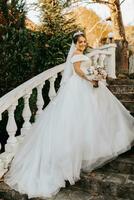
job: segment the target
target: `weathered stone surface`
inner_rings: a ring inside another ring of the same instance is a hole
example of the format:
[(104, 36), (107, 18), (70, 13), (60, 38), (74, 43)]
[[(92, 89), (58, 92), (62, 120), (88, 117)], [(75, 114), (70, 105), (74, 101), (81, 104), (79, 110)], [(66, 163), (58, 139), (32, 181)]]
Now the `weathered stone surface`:
[(108, 79), (107, 81), (109, 90), (118, 98), (125, 107), (129, 110), (131, 115), (134, 116), (134, 79)]
[(122, 103), (129, 111), (134, 112), (134, 100), (130, 101), (125, 101), (123, 100), (121, 101)]
[(1, 182), (0, 183), (0, 198), (3, 198), (5, 200), (27, 200), (28, 199), (27, 195), (20, 195), (20, 193), (13, 190), (7, 185), (5, 183)]
[(130, 200), (134, 200), (134, 186), (133, 188), (131, 184), (126, 184), (128, 185), (123, 186), (125, 185), (120, 185), (120, 187), (118, 187), (117, 193), (117, 197), (123, 198), (127, 199), (126, 198)]
[(134, 86), (134, 79), (120, 79), (116, 78), (118, 79), (108, 79), (107, 82), (109, 85), (130, 85)]
[(112, 92), (115, 94), (118, 93), (116, 94), (130, 93), (134, 93), (134, 86), (132, 85), (109, 85), (108, 87), (111, 91)]
[[(62, 189), (61, 190), (59, 193), (51, 198), (32, 198), (29, 200), (113, 200), (113, 197), (105, 195), (98, 195), (97, 193), (93, 193), (91, 194), (88, 192), (83, 191), (79, 189), (75, 189), (74, 187), (70, 186), (69, 187)], [(25, 195), (21, 195), (19, 194), (15, 191), (11, 190), (10, 189), (7, 185), (2, 182), (0, 185), (1, 187), (0, 196), (0, 200), (28, 200), (28, 197)], [(121, 200), (123, 199), (114, 198), (114, 200)]]
[[(134, 182), (133, 184), (134, 175), (129, 176), (129, 175), (126, 174), (106, 172), (100, 173), (102, 172), (96, 172), (92, 173), (82, 173), (81, 178), (81, 180), (77, 183), (76, 183), (75, 187), (80, 188), (84, 191), (87, 191), (91, 193), (94, 192), (99, 194), (100, 195), (111, 195), (112, 193), (112, 196), (120, 198), (127, 198), (130, 200), (134, 200)], [(124, 196), (123, 194), (126, 189), (128, 193)]]
[[(120, 167), (122, 171), (126, 170), (124, 165), (123, 170), (121, 166), (116, 167), (114, 170), (111, 167), (113, 162), (115, 162), (114, 166), (117, 162), (121, 163), (125, 162), (126, 166), (131, 165), (133, 165), (134, 161), (134, 158), (130, 156), (129, 158), (123, 156), (111, 162), (109, 166), (109, 172), (104, 170), (103, 167), (98, 170), (95, 171), (90, 173), (82, 173), (81, 176), (81, 180), (78, 182), (73, 186), (70, 186), (68, 183), (66, 188), (62, 189), (61, 190), (58, 194), (51, 198), (45, 199), (48, 200), (91, 200), (134, 200), (134, 174), (133, 176), (128, 169), (128, 173), (124, 174), (119, 173)], [(28, 200), (28, 199), (27, 195), (22, 195), (17, 192), (13, 190), (3, 182), (0, 182), (0, 198), (3, 200)], [(40, 198), (33, 198), (30, 200), (43, 200)], [(112, 172), (112, 169), (113, 171), (117, 170), (116, 173)]]
[(129, 156), (124, 157), (126, 156), (120, 156), (116, 159), (111, 162), (110, 162), (104, 166), (97, 170), (100, 171), (107, 172), (109, 171), (117, 173), (130, 174), (134, 175), (134, 156), (128, 155)]
[(132, 54), (129, 58), (129, 74), (133, 74), (134, 72), (134, 54)]
[(122, 94), (116, 94), (116, 96), (119, 100), (124, 101), (130, 101), (134, 100), (134, 93), (126, 93)]

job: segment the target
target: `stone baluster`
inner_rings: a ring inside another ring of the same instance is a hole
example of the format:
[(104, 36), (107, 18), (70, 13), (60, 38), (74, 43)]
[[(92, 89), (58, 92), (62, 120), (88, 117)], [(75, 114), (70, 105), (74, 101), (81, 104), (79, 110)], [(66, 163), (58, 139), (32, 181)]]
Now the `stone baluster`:
[(92, 57), (92, 63), (94, 67), (95, 65), (95, 68), (98, 64), (99, 54), (97, 54)]
[[(106, 55), (105, 54), (101, 54), (99, 57), (99, 64), (100, 66), (105, 68), (106, 72), (109, 72), (107, 70), (107, 66), (105, 61), (106, 59)], [(107, 80), (103, 79), (100, 81), (102, 82), (106, 85), (107, 85), (106, 81)]]
[(31, 93), (31, 92), (27, 94), (24, 96), (24, 107), (22, 115), (24, 120), (24, 122), (23, 126), (21, 130), (22, 135), (23, 137), (26, 133), (31, 127), (30, 119), (31, 117), (31, 111), (29, 105), (29, 100)]
[(0, 178), (2, 178), (2, 177), (7, 170), (6, 168), (5, 170), (5, 166), (4, 163), (2, 159), (0, 159)]
[(15, 122), (14, 113), (16, 108), (17, 102), (13, 104), (8, 108), (8, 114), (9, 118), (8, 116), (8, 121), (6, 129), (8, 133), (9, 137), (7, 141), (7, 144), (5, 146), (5, 151), (8, 152), (15, 152), (17, 147), (17, 140), (15, 136), (17, 129), (16, 120)]
[(99, 57), (99, 64), (101, 67), (105, 67), (105, 61), (106, 55), (105, 54), (101, 54)]
[(61, 76), (63, 77), (64, 70), (60, 72)]
[(116, 77), (116, 57), (115, 59), (116, 55), (115, 54), (116, 44), (111, 44), (107, 50), (110, 54), (111, 52), (111, 56), (109, 56), (108, 63), (107, 62), (108, 68), (108, 76), (115, 79)]
[(60, 89), (64, 84), (64, 83), (62, 79), (63, 79), (64, 70), (60, 72), (61, 78), (60, 85)]
[(43, 83), (37, 86), (37, 107), (38, 109), (36, 114), (36, 118), (38, 118), (42, 111), (42, 110), (44, 103), (43, 97), (42, 94), (42, 90), (44, 83)]
[(48, 94), (51, 101), (56, 95), (56, 93), (54, 85), (55, 79), (57, 78), (57, 74), (55, 75), (49, 79), (50, 83), (50, 85), (49, 94)]
[(133, 74), (134, 72), (134, 54), (132, 54), (129, 58), (129, 74)]

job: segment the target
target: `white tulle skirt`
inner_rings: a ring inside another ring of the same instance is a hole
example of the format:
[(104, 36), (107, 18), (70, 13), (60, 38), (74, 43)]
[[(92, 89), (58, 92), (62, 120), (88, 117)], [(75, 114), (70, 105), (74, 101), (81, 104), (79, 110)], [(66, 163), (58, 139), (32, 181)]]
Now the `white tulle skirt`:
[(30, 197), (49, 197), (57, 193), (60, 189), (60, 188), (65, 186), (65, 180), (68, 180), (73, 185), (80, 177), (80, 171), (91, 171), (131, 148), (132, 143), (134, 140), (134, 119), (125, 108), (103, 83), (99, 83), (99, 88), (93, 88), (92, 84), (81, 78), (77, 75), (73, 75), (69, 80), (64, 87), (60, 88), (56, 97), (48, 105), (28, 133), (19, 149), (19, 150), (12, 162), (9, 172), (5, 175), (5, 182), (14, 189), (22, 193), (26, 193)]

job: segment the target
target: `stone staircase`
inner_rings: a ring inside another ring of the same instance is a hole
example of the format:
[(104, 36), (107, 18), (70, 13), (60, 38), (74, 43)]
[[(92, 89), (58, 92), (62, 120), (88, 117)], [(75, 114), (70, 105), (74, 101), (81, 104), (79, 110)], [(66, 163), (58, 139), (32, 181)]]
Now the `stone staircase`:
[[(104, 166), (99, 169), (96, 170), (91, 173), (82, 173), (81, 176), (81, 180), (77, 182), (74, 186), (70, 186), (67, 181), (67, 185), (66, 188), (62, 189), (61, 190), (55, 197), (48, 199), (51, 200), (91, 200), (134, 200), (134, 154), (131, 153), (133, 152), (128, 152), (124, 154), (123, 154), (113, 161)], [(28, 199), (27, 195), (21, 195), (17, 192), (8, 187), (8, 186), (1, 181), (0, 186), (0, 200), (28, 200)], [(30, 200), (42, 200), (44, 199), (38, 198), (33, 198)]]
[[(134, 200), (134, 146), (132, 149), (125, 153), (121, 155), (117, 158), (98, 169), (97, 169), (90, 173), (81, 173), (81, 180), (71, 187), (67, 181), (66, 188), (62, 189), (57, 195), (49, 200)], [(130, 79), (122, 80), (117, 79), (115, 80), (108, 80), (108, 87), (113, 93), (123, 104), (130, 112), (134, 117), (134, 80), (128, 80)], [(26, 200), (28, 199), (27, 195), (22, 195), (8, 187), (1, 179), (0, 186), (0, 200)], [(33, 200), (41, 200), (41, 198), (33, 198)]]
[(134, 79), (119, 79), (113, 80), (115, 79), (111, 80), (110, 79), (107, 81), (109, 85), (108, 87), (111, 91), (122, 103), (130, 112), (134, 117)]
[[(96, 170), (91, 173), (82, 173), (81, 175), (81, 179), (75, 186), (75, 188), (78, 188), (83, 190), (84, 191), (90, 191), (91, 194), (95, 193), (99, 195), (99, 197), (95, 197), (92, 199), (99, 199), (101, 194), (103, 199), (110, 200), (110, 199), (114, 200), (119, 199), (130, 200), (134, 200), (134, 147), (132, 147), (129, 151), (119, 156), (119, 157), (100, 168)], [(126, 79), (122, 79), (110, 80), (110, 79), (106, 82), (108, 83), (108, 87), (111, 91), (122, 103), (130, 112), (134, 117), (134, 80)]]
[(126, 154), (123, 154), (113, 161), (109, 163), (103, 167), (94, 171), (91, 173), (82, 173), (81, 175), (81, 179), (77, 184), (76, 182), (75, 188), (78, 188), (84, 191), (90, 191), (91, 194), (96, 193), (96, 196), (99, 195), (103, 196), (103, 198), (109, 200), (109, 199), (116, 200), (114, 199), (134, 200), (134, 155), (130, 152)]

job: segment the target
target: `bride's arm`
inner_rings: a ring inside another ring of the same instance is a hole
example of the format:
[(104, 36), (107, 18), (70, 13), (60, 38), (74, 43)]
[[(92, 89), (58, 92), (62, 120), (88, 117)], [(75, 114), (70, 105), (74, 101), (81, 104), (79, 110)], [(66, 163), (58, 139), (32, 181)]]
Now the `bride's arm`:
[(74, 63), (73, 63), (75, 71), (81, 78), (83, 78), (88, 81), (92, 82), (94, 81), (89, 80), (86, 76), (86, 75), (80, 68), (81, 62), (76, 62)]

